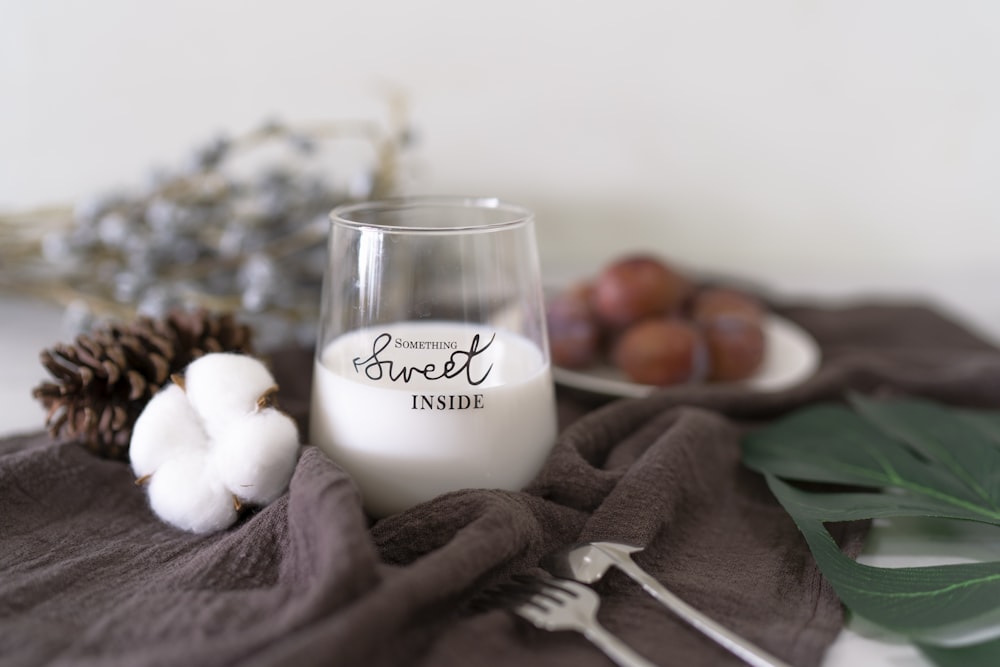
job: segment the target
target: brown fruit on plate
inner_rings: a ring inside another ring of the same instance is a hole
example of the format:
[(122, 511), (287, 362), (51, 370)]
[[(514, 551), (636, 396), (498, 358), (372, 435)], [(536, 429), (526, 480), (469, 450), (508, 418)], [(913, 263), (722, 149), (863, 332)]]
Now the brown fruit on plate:
[(592, 304), (595, 313), (602, 322), (614, 328), (623, 329), (643, 319), (667, 314), (680, 308), (691, 292), (693, 287), (688, 279), (653, 256), (636, 255), (616, 261), (606, 267), (595, 280)]
[(557, 366), (573, 369), (584, 368), (593, 364), (600, 354), (601, 334), (600, 327), (590, 307), (592, 287), (588, 284), (580, 284), (557, 294), (548, 300), (546, 309), (548, 332), (552, 362)]
[(707, 288), (697, 293), (692, 300), (691, 309), (691, 316), (694, 321), (702, 325), (706, 325), (719, 316), (730, 316), (744, 318), (752, 322), (761, 323), (764, 313), (764, 308), (758, 300), (749, 294), (730, 288)]
[(763, 360), (765, 351), (765, 336), (762, 326), (741, 316), (727, 315), (718, 315), (702, 327), (710, 358), (710, 370), (709, 379), (715, 381), (735, 381), (747, 379), (759, 368)]
[(670, 319), (651, 319), (636, 324), (625, 331), (615, 344), (612, 354), (613, 363), (634, 382), (651, 385), (665, 386), (703, 379), (708, 363), (706, 347), (701, 332), (688, 321)]

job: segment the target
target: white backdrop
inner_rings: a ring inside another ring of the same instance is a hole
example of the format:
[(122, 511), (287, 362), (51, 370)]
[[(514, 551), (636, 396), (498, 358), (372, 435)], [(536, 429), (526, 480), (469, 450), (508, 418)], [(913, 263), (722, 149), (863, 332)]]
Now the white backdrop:
[(405, 90), (419, 137), (409, 191), (502, 196), (537, 209), (543, 261), (548, 270), (587, 269), (616, 253), (647, 246), (692, 268), (730, 272), (789, 291), (900, 290), (945, 297), (966, 313), (1000, 325), (1000, 307), (993, 295), (1000, 230), (1000, 4), (986, 0), (740, 0), (576, 2), (517, 0), (487, 3), (464, 0), (252, 1), (0, 0), (0, 210), (63, 200), (139, 181), (151, 165), (176, 163), (188, 148), (220, 131), (239, 133), (274, 115), (291, 121), (381, 116), (387, 87)]

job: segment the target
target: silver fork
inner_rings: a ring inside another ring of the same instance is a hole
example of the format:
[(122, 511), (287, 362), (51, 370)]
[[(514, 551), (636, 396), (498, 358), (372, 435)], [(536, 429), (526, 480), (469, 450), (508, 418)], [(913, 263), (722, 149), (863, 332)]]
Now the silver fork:
[(580, 544), (550, 556), (545, 566), (557, 575), (586, 583), (593, 583), (601, 579), (608, 569), (615, 566), (639, 584), (658, 601), (692, 626), (740, 658), (753, 667), (790, 667), (788, 664), (715, 621), (679, 598), (643, 569), (631, 558), (631, 554), (640, 551), (640, 547), (614, 542), (592, 542)]
[(600, 598), (594, 590), (578, 582), (545, 576), (541, 577), (515, 577), (516, 585), (502, 588), (501, 597), (505, 597), (512, 611), (537, 627), (549, 631), (572, 630), (580, 633), (599, 648), (620, 667), (656, 667), (597, 622), (596, 616), (600, 603)]

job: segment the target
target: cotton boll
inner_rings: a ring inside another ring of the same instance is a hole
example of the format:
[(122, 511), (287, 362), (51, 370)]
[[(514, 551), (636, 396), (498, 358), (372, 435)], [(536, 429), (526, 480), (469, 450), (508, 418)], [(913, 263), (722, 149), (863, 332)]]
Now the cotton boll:
[(263, 363), (249, 356), (230, 353), (215, 353), (205, 355), (189, 364), (184, 373), (185, 390), (191, 404), (204, 421), (206, 429), (211, 437), (215, 437), (227, 428), (230, 421), (256, 411), (258, 400), (276, 386), (275, 380)]
[(190, 404), (184, 390), (174, 384), (170, 384), (151, 398), (134, 424), (129, 449), (129, 454), (133, 470), (137, 478), (152, 474), (164, 461), (187, 448), (207, 448), (207, 436), (201, 424), (201, 420)]
[(223, 484), (211, 462), (209, 450), (187, 450), (163, 462), (152, 476), (148, 486), (149, 498), (152, 509), (162, 520), (178, 528), (196, 533), (209, 533), (227, 528), (236, 521), (237, 515), (232, 494)]
[(243, 355), (220, 353), (205, 355), (187, 366), (183, 384), (170, 386), (151, 400), (135, 425), (132, 446), (133, 468), (138, 476), (150, 476), (148, 490), (151, 507), (161, 519), (179, 528), (197, 533), (213, 532), (231, 526), (237, 518), (235, 498), (262, 505), (273, 501), (286, 489), (298, 458), (299, 440), (294, 420), (272, 408), (261, 407), (260, 400), (276, 388), (274, 377), (260, 361)]
[(215, 465), (223, 482), (230, 491), (244, 501), (255, 504), (266, 505), (280, 496), (287, 487), (299, 456), (299, 440), (296, 425), (291, 418), (275, 409), (266, 409), (231, 422), (225, 432), (214, 440), (212, 453)]

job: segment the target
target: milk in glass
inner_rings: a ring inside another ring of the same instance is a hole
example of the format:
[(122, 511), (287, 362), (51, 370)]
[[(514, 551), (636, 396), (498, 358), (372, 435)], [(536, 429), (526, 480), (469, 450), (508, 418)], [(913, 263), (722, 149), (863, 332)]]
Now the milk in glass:
[(413, 321), (355, 330), (333, 340), (316, 358), (311, 413), (311, 440), (351, 475), (362, 491), (366, 510), (377, 517), (389, 515), (445, 492), (468, 487), (518, 490), (527, 484), (541, 467), (557, 435), (553, 386), (547, 357), (538, 346), (524, 337), (485, 325), (432, 321)]

